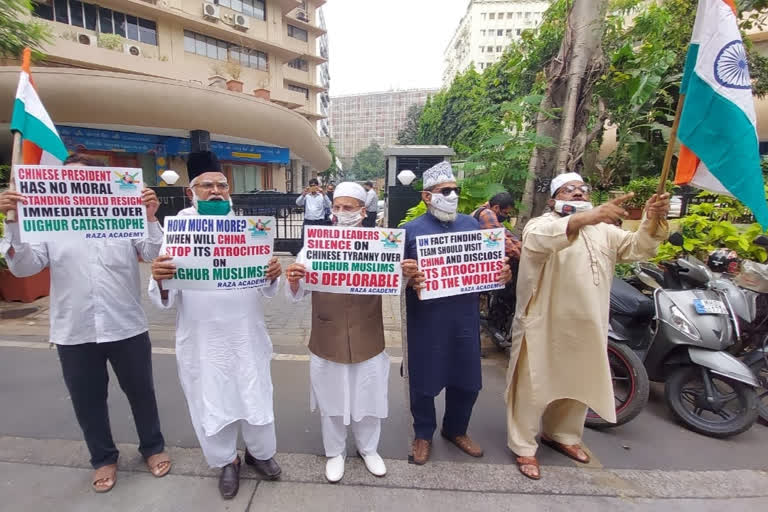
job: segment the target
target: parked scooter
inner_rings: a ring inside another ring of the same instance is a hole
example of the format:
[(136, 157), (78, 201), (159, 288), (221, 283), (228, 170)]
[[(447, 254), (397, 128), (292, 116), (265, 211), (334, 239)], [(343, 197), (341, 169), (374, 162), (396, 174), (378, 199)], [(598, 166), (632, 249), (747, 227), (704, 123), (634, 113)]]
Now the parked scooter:
[[(656, 283), (652, 299), (620, 279), (616, 279), (612, 290), (611, 319), (611, 338), (632, 347), (641, 358), (650, 380), (665, 383), (665, 399), (677, 419), (693, 431), (713, 437), (728, 437), (747, 431), (757, 419), (757, 380), (748, 366), (726, 351), (738, 340), (738, 326), (731, 302), (727, 293), (713, 286), (714, 275), (702, 262), (690, 257), (673, 262), (678, 271), (661, 273), (648, 280), (648, 284)], [(680, 279), (681, 283), (672, 283), (671, 279)], [(647, 276), (638, 275), (642, 281)]]

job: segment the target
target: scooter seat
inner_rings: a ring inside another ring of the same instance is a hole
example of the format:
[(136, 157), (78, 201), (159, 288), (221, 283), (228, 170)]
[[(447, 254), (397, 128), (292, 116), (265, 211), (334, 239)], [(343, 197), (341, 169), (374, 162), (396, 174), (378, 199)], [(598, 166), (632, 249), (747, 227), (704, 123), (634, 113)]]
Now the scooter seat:
[(654, 301), (622, 279), (614, 277), (611, 289), (610, 298), (610, 310), (612, 314), (629, 317), (638, 321), (646, 320), (652, 318), (655, 312)]

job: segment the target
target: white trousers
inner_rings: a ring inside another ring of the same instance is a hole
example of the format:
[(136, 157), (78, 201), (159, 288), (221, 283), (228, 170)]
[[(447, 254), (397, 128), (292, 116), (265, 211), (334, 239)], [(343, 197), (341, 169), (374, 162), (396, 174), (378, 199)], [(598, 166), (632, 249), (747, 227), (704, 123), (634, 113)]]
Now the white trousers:
[(229, 424), (212, 436), (206, 436), (201, 427), (195, 426), (196, 434), (206, 460), (209, 466), (213, 468), (221, 468), (233, 462), (237, 456), (237, 447), (238, 433), (242, 432), (243, 439), (250, 454), (259, 460), (268, 460), (276, 454), (276, 438), (274, 422), (263, 425), (253, 425), (244, 420), (239, 420)]
[[(326, 457), (334, 457), (346, 453), (346, 445), (347, 429), (342, 416), (321, 416), (321, 429)], [(363, 455), (370, 455), (377, 452), (381, 429), (381, 418), (370, 416), (365, 416), (359, 421), (351, 421), (351, 426), (355, 439), (357, 450)]]

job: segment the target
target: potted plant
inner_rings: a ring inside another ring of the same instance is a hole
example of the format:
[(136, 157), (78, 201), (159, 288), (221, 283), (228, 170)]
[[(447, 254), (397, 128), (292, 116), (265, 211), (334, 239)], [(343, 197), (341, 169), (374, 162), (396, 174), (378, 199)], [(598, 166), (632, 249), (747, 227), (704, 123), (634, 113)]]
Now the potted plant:
[[(624, 189), (626, 193), (634, 192), (634, 197), (625, 203), (629, 214), (628, 220), (638, 220), (642, 218), (642, 214), (645, 204), (650, 197), (657, 192), (660, 177), (654, 176), (637, 178), (630, 181)], [(671, 193), (674, 188), (674, 184), (668, 180), (666, 183), (666, 191)]]
[(228, 73), (232, 78), (226, 82), (227, 89), (234, 92), (243, 92), (243, 82), (239, 80), (242, 70), (241, 66), (238, 62), (230, 61), (227, 65), (227, 69)]
[(227, 88), (227, 81), (225, 75), (226, 72), (223, 66), (218, 63), (211, 66), (210, 70), (212, 74), (209, 78), (209, 87), (223, 88), (221, 89)]
[(270, 90), (267, 89), (268, 83), (268, 79), (262, 79), (259, 83), (259, 88), (252, 91), (256, 97), (261, 98), (266, 100), (270, 100), (271, 96)]
[[(9, 301), (19, 301), (27, 303), (32, 302), (37, 299), (48, 295), (50, 286), (50, 275), (48, 267), (36, 275), (23, 278), (19, 278), (13, 275), (7, 267), (7, 263), (4, 258), (0, 255), (0, 298)], [(0, 213), (0, 237), (3, 237), (3, 227), (4, 215)]]

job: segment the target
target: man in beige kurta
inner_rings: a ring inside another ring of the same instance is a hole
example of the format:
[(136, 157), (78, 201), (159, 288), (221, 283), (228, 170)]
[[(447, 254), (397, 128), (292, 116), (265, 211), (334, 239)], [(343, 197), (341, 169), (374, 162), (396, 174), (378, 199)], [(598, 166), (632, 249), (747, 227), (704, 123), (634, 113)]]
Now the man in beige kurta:
[(589, 189), (577, 173), (569, 173), (555, 178), (552, 183), (552, 212), (531, 220), (524, 229), (517, 290), (518, 298), (506, 391), (508, 435), (508, 446), (517, 456), (517, 463), (524, 475), (536, 479), (540, 478), (536, 452), (538, 447), (536, 437), (543, 425), (542, 441), (580, 462), (588, 462), (589, 458), (580, 445), (588, 406), (608, 421), (616, 421), (612, 382), (607, 355), (607, 343), (610, 289), (616, 263), (642, 260), (654, 256), (659, 243), (667, 237), (668, 229), (666, 215), (669, 206), (668, 195), (654, 196), (646, 203), (646, 214), (637, 232), (624, 231), (615, 224), (627, 215), (620, 203), (632, 196), (626, 196), (595, 208), (589, 203)]

